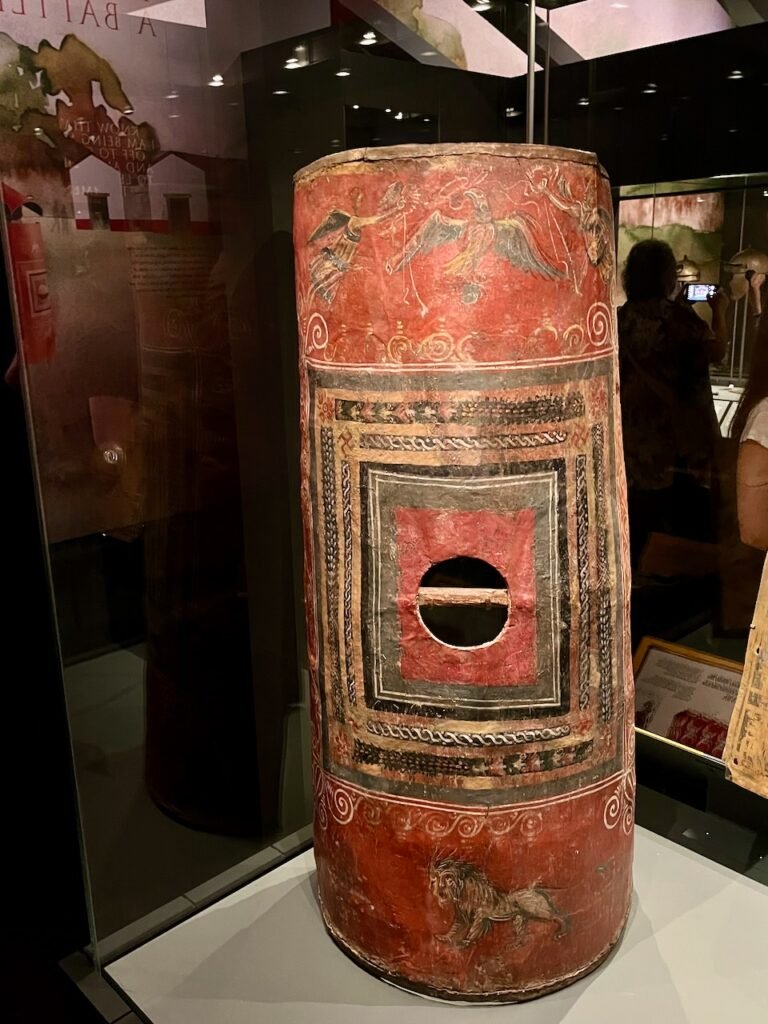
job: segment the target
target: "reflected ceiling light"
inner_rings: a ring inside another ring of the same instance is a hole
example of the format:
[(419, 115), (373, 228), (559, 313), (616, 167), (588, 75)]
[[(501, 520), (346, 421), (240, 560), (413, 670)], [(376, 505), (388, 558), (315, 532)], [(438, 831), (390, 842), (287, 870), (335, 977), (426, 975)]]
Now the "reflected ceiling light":
[(336, 77), (348, 77), (351, 75), (351, 71), (346, 68), (342, 68), (336, 72)]
[(181, 115), (177, 113), (172, 113), (167, 116), (170, 118), (179, 118)]
[(402, 120), (404, 116), (402, 110), (395, 115), (395, 119), (400, 120)]
[(622, 106), (615, 106), (614, 105), (613, 110), (618, 112), (624, 110), (624, 107)]
[(429, 50), (425, 51), (421, 51), (420, 56), (425, 57), (437, 56), (437, 52), (433, 50)]
[(374, 31), (369, 31), (365, 32), (360, 40), (360, 45), (368, 46), (376, 44), (378, 40)]
[(289, 91), (282, 89), (277, 89), (279, 90), (274, 90), (272, 94), (278, 96), (287, 95)]
[(611, 7), (615, 9), (627, 9), (630, 5), (627, 3), (619, 2), (611, 3)]
[(385, 108), (385, 113), (391, 113), (392, 111), (392, 109), (390, 108)]
[(222, 80), (218, 80), (214, 77), (207, 83), (211, 87), (220, 87), (224, 84)]
[(353, 104), (353, 108), (354, 110), (358, 110), (359, 108), (359, 104)]
[(164, 97), (168, 100), (175, 100), (179, 98), (178, 92), (174, 88)]
[(740, 80), (744, 78), (743, 71), (735, 69), (729, 73), (728, 78), (730, 80)]
[(211, 79), (213, 82), (222, 83), (223, 83), (223, 76), (220, 74), (214, 74)]
[(430, 122), (430, 118), (428, 117), (424, 117), (426, 118), (423, 118), (424, 123), (428, 123)]
[(484, 12), (490, 10), (492, 6), (491, 0), (477, 0), (472, 6), (475, 11)]
[(506, 118), (511, 118), (521, 116), (522, 112), (517, 110), (513, 107), (507, 107), (505, 113)]
[(589, 99), (586, 97), (581, 97), (577, 102), (579, 106), (585, 107), (589, 106)]
[(128, 107), (123, 108), (122, 113), (126, 115), (130, 115), (134, 112), (134, 108), (130, 106), (126, 106)]
[(765, 189), (763, 192), (764, 197), (768, 197), (768, 189)]
[(294, 64), (298, 63), (298, 58), (296, 57), (291, 57), (286, 60), (286, 64)]
[(643, 90), (643, 94), (655, 94), (657, 91), (657, 87), (656, 83), (650, 82)]

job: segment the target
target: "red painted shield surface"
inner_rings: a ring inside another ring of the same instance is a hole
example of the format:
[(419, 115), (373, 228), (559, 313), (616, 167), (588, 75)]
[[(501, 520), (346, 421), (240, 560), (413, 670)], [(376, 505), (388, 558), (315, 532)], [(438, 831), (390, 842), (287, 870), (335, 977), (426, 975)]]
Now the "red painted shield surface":
[(336, 942), (369, 970), (412, 990), (458, 1000), (517, 1000), (558, 988), (597, 966), (618, 939), (630, 905), (634, 784), (631, 673), (627, 639), (627, 530), (615, 358), (613, 225), (608, 181), (593, 155), (530, 146), (450, 145), (358, 151), (322, 159), (297, 175), (295, 235), (301, 362), (302, 487), (306, 597), (314, 727), (315, 847), (323, 919)]

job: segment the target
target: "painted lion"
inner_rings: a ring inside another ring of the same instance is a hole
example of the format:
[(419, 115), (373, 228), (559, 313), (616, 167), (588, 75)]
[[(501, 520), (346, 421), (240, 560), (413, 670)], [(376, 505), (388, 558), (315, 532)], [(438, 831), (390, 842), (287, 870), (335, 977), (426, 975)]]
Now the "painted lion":
[(469, 946), (486, 934), (493, 923), (509, 921), (513, 922), (517, 946), (525, 940), (529, 921), (555, 921), (559, 927), (553, 938), (562, 938), (570, 929), (569, 919), (555, 904), (547, 891), (539, 886), (507, 892), (497, 889), (480, 870), (468, 863), (455, 860), (441, 860), (431, 867), (429, 884), (431, 892), (440, 905), (453, 907), (454, 921), (448, 932), (438, 937), (440, 941), (448, 942), (461, 948)]

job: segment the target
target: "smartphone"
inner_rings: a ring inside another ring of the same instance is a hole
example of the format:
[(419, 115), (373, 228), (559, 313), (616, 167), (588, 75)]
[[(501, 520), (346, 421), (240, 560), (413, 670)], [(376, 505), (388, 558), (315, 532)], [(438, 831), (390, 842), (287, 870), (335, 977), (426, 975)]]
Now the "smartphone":
[(684, 293), (687, 301), (693, 303), (707, 301), (717, 293), (718, 289), (718, 285), (714, 284), (692, 283), (687, 283), (684, 287)]

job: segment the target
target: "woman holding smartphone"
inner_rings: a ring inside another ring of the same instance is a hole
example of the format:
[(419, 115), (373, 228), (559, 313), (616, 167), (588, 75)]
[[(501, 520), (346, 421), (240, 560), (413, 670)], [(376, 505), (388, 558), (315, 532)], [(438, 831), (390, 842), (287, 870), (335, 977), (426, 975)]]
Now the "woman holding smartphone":
[(749, 379), (732, 424), (731, 436), (739, 440), (739, 451), (737, 469), (737, 500), (740, 538), (745, 544), (768, 551), (768, 317), (762, 315), (751, 364)]
[(661, 240), (651, 239), (637, 243), (629, 253), (624, 275), (627, 302), (618, 313), (621, 401), (629, 506), (630, 541), (633, 567), (637, 566), (649, 535), (655, 532), (705, 541), (712, 539), (713, 519), (710, 487), (715, 447), (720, 435), (709, 378), (709, 366), (723, 359), (727, 343), (725, 316), (728, 299), (720, 290), (708, 299), (712, 312), (711, 328), (678, 293), (677, 262), (671, 247)]

